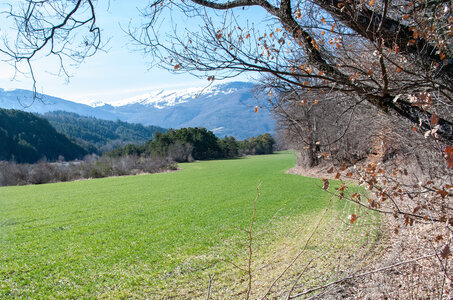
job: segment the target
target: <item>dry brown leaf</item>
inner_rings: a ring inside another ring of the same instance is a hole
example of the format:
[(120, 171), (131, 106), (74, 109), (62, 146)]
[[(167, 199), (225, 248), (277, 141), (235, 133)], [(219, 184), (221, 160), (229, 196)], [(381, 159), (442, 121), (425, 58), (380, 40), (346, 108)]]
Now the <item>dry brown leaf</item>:
[(448, 244), (441, 250), (440, 255), (440, 256), (444, 259), (448, 258), (450, 256), (451, 252)]
[(324, 184), (323, 185), (323, 189), (327, 191), (329, 188), (329, 181), (326, 179), (322, 179)]

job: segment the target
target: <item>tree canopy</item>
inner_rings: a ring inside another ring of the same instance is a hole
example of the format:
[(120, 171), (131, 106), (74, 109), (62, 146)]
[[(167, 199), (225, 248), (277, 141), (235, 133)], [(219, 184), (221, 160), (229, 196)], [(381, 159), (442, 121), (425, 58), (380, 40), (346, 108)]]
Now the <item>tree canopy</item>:
[(225, 158), (233, 158), (242, 155), (269, 154), (273, 153), (273, 147), (275, 142), (272, 136), (268, 133), (240, 141), (238, 141), (233, 137), (225, 137), (221, 139), (216, 136), (210, 131), (204, 128), (199, 127), (191, 128), (171, 129), (165, 132), (156, 132), (153, 139), (148, 141), (144, 146), (137, 146), (130, 144), (124, 147), (116, 149), (106, 154), (114, 157), (132, 155), (144, 155), (156, 157), (165, 157), (180, 162), (196, 160), (201, 160)]
[[(317, 90), (321, 95), (335, 92), (354, 99), (356, 103), (367, 102), (385, 112), (393, 113), (408, 121), (423, 133), (431, 131), (448, 145), (453, 143), (452, 107), (453, 103), (453, 50), (452, 46), (453, 24), (451, 1), (375, 0), (320, 0), (306, 1), (284, 0), (277, 1), (255, 0), (212, 1), (198, 0), (185, 1), (155, 0), (146, 2), (141, 10), (143, 26), (127, 28), (132, 38), (156, 64), (176, 72), (188, 72), (212, 80), (236, 76), (242, 72), (258, 73), (268, 79), (269, 92), (282, 85), (296, 86), (307, 91)], [(13, 65), (24, 61), (33, 75), (32, 63), (37, 54), (55, 56), (61, 61), (61, 69), (64, 74), (67, 58), (80, 62), (85, 57), (93, 55), (101, 45), (101, 32), (96, 23), (96, 12), (92, 1), (45, 1), (23, 0), (13, 6), (6, 12), (16, 27), (17, 36), (3, 40), (0, 50)], [(268, 26), (254, 25), (248, 10), (251, 6), (267, 12)], [(183, 14), (197, 21), (200, 26), (181, 29), (180, 18), (167, 18), (172, 14)]]
[[(297, 86), (307, 91), (317, 91), (321, 96), (337, 92), (346, 97), (354, 98), (357, 103), (365, 101), (385, 112), (391, 112), (410, 122), (424, 133), (435, 129), (437, 136), (450, 145), (453, 141), (453, 128), (451, 112), (453, 85), (452, 49), (453, 21), (450, 1), (393, 1), (389, 0), (369, 1), (320, 1), (267, 1), (257, 0), (211, 1), (194, 0), (178, 4), (172, 1), (154, 1), (146, 12), (150, 21), (139, 31), (131, 31), (131, 35), (166, 67), (175, 71), (185, 71), (213, 79), (216, 73), (226, 78), (244, 72), (257, 72), (269, 79), (269, 92), (283, 85)], [(164, 10), (178, 10), (188, 15), (203, 18), (202, 30), (187, 29), (183, 34), (174, 30), (169, 37), (154, 27)], [(262, 8), (274, 20), (265, 30), (239, 22), (241, 15), (248, 14), (243, 9), (251, 6)], [(209, 12), (223, 11), (223, 18), (210, 17)]]
[(101, 153), (105, 151), (110, 151), (118, 146), (123, 146), (130, 143), (137, 145), (143, 144), (153, 137), (155, 132), (165, 132), (166, 129), (156, 126), (144, 126), (140, 124), (133, 124), (125, 122), (119, 120), (115, 121), (103, 120), (92, 117), (81, 116), (77, 114), (59, 111), (49, 112), (43, 115), (57, 131), (62, 133), (77, 141), (92, 153)]

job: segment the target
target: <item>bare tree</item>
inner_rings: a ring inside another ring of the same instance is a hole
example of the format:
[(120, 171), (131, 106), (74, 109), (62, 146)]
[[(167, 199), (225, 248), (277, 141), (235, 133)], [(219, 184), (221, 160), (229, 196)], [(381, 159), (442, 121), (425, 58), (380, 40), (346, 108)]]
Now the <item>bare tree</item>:
[(310, 92), (293, 85), (271, 79), (263, 83), (263, 89), (271, 89), (278, 93), (268, 98), (268, 105), (276, 117), (278, 125), (285, 133), (286, 142), (291, 148), (299, 151), (298, 160), (298, 165), (307, 168), (311, 168), (326, 160), (339, 164), (346, 162), (350, 164), (366, 158), (371, 151), (369, 140), (380, 131), (386, 122), (377, 109), (365, 103), (357, 104), (354, 99), (348, 98), (339, 93), (321, 94), (317, 91)]
[[(449, 145), (453, 142), (453, 125), (451, 116), (453, 86), (452, 47), (452, 11), (451, 2), (446, 0), (421, 2), (409, 0), (344, 1), (336, 0), (293, 1), (289, 0), (274, 1), (256, 0), (212, 1), (198, 0), (186, 1), (157, 0), (149, 2), (143, 10), (144, 22), (142, 27), (128, 29), (131, 35), (160, 65), (177, 72), (184, 71), (213, 80), (235, 76), (244, 72), (266, 74), (308, 90), (318, 89), (320, 93), (337, 92), (354, 94), (357, 102), (366, 101), (383, 111), (394, 113), (421, 129), (422, 133), (436, 129), (437, 136)], [(6, 19), (13, 22), (17, 34), (15, 38), (4, 37), (0, 50), (4, 58), (17, 67), (24, 62), (34, 81), (33, 59), (40, 55), (55, 56), (60, 62), (60, 72), (66, 75), (67, 59), (79, 62), (95, 53), (101, 45), (100, 31), (96, 24), (96, 18), (93, 0), (63, 1), (49, 1), (24, 0), (22, 5), (16, 4), (3, 13)], [(198, 20), (201, 28), (181, 30), (175, 22), (173, 32), (161, 31), (168, 27), (161, 26), (161, 21), (173, 12), (178, 12)], [(256, 7), (264, 10), (269, 16), (268, 22), (269, 26), (264, 29), (247, 21), (247, 12), (242, 10), (249, 7)]]
[[(451, 232), (451, 203), (452, 197), (451, 170), (447, 169), (442, 157), (445, 153), (453, 153), (453, 106), (453, 44), (452, 1), (371, 0), (348, 0), (276, 1), (254, 0), (212, 1), (196, 0), (180, 2), (160, 0), (152, 2), (144, 12), (147, 21), (141, 29), (130, 28), (130, 35), (156, 59), (157, 64), (175, 72), (189, 72), (212, 81), (248, 72), (265, 76), (271, 104), (276, 112), (282, 116), (286, 126), (299, 136), (298, 140), (308, 149), (309, 165), (315, 164), (324, 140), (327, 146), (335, 142), (334, 135), (346, 137), (351, 125), (365, 131), (366, 139), (357, 139), (368, 143), (374, 132), (367, 132), (370, 114), (361, 108), (362, 103), (373, 106), (374, 110), (390, 116), (384, 127), (376, 126), (373, 130), (382, 131), (380, 142), (385, 146), (385, 140), (401, 135), (400, 141), (406, 141), (412, 128), (418, 131), (417, 144), (424, 146), (431, 142), (420, 142), (418, 138), (434, 137), (432, 145), (436, 150), (435, 160), (430, 161), (438, 170), (433, 179), (419, 179), (401, 166), (391, 169), (385, 168), (375, 161), (351, 171), (342, 166), (333, 177), (340, 178), (342, 169), (346, 178), (356, 177), (372, 192), (372, 197), (365, 197), (356, 192), (346, 197), (347, 183), (331, 192), (341, 199), (347, 198), (359, 206), (368, 208), (365, 212), (376, 211), (389, 216), (386, 223), (402, 236), (398, 240), (415, 244), (414, 250), (398, 254), (403, 266), (421, 257), (438, 258), (438, 265), (424, 266), (425, 279), (417, 281), (418, 286), (430, 286), (439, 299), (443, 298), (445, 282), (452, 276), (447, 260), (451, 257), (451, 240), (446, 238)], [(181, 30), (175, 23), (172, 31), (162, 31), (158, 25), (167, 14), (176, 12), (199, 20), (201, 28)], [(347, 117), (341, 120), (342, 124), (334, 134), (319, 129), (319, 125), (345, 115), (354, 109), (363, 116), (349, 122)], [(255, 25), (247, 20), (250, 6), (263, 10), (268, 14), (267, 26)], [(403, 146), (409, 151), (418, 151), (415, 144), (407, 143)], [(415, 241), (411, 232), (413, 227), (423, 238)], [(353, 224), (360, 215), (350, 214), (350, 220)], [(329, 190), (329, 183), (325, 179), (324, 188)], [(435, 278), (436, 283), (427, 283), (429, 278)], [(375, 270), (385, 270), (390, 267), (380, 267)], [(406, 270), (410, 277), (415, 271)], [(406, 284), (403, 289), (412, 291)], [(316, 112), (325, 106), (325, 111)]]
[[(141, 29), (130, 29), (130, 34), (144, 49), (155, 57), (160, 65), (177, 72), (182, 71), (210, 79), (232, 77), (245, 72), (256, 72), (262, 74), (270, 74), (278, 79), (311, 91), (316, 90), (326, 94), (332, 91), (355, 95), (357, 103), (365, 100), (384, 112), (392, 112), (416, 126), (424, 133), (436, 127), (437, 136), (449, 145), (453, 142), (453, 125), (451, 121), (452, 92), (451, 41), (451, 1), (421, 4), (407, 0), (351, 1), (320, 0), (312, 1), (268, 1), (258, 0), (208, 1), (198, 0), (179, 2), (158, 0), (151, 3), (144, 12), (147, 21)], [(177, 11), (191, 17), (198, 17), (202, 25), (199, 30), (181, 30), (175, 26), (173, 32), (163, 32), (156, 29), (165, 11), (172, 12)], [(264, 9), (270, 17), (269, 26), (264, 30), (256, 27), (251, 23), (240, 21), (244, 8), (253, 6)], [(223, 12), (220, 16), (215, 12)]]
[[(212, 80), (235, 76), (244, 72), (266, 74), (308, 90), (317, 89), (320, 93), (337, 92), (354, 94), (357, 102), (366, 101), (383, 111), (394, 113), (416, 126), (424, 133), (436, 129), (437, 136), (449, 145), (453, 143), (453, 124), (451, 118), (453, 101), (452, 32), (452, 2), (446, 0), (422, 2), (409, 0), (344, 1), (336, 0), (293, 1), (289, 0), (274, 1), (254, 0), (214, 1), (196, 0), (188, 1), (154, 0), (143, 9), (144, 22), (142, 27), (128, 29), (131, 35), (160, 65), (172, 70), (189, 72)], [(40, 55), (56, 57), (60, 63), (60, 73), (67, 75), (67, 60), (79, 62), (95, 53), (101, 45), (100, 29), (96, 25), (94, 2), (90, 0), (64, 1), (49, 1), (24, 0), (22, 5), (16, 3), (3, 12), (4, 19), (13, 24), (16, 32), (15, 39), (5, 35), (0, 50), (4, 57), (20, 71), (19, 65), (23, 62), (34, 81), (33, 62)], [(160, 22), (172, 12), (178, 12), (198, 20), (201, 28), (181, 30), (174, 22), (174, 31), (168, 32)], [(254, 6), (265, 11), (269, 17), (266, 29), (247, 21), (247, 12), (242, 9)]]
[(43, 0), (25, 0), (12, 2), (15, 4), (9, 4), (9, 8), (1, 13), (2, 24), (11, 26), (14, 34), (4, 33), (1, 40), (0, 49), (1, 59), (13, 65), (16, 71), (25, 73), (30, 75), (34, 83), (33, 88), (36, 93), (36, 79), (33, 66), (36, 59), (44, 57), (55, 57), (59, 63), (59, 75), (70, 77), (66, 67), (71, 63), (80, 63), (86, 58), (95, 54), (101, 46), (101, 32), (96, 23), (94, 1), (90, 0), (61, 1)]

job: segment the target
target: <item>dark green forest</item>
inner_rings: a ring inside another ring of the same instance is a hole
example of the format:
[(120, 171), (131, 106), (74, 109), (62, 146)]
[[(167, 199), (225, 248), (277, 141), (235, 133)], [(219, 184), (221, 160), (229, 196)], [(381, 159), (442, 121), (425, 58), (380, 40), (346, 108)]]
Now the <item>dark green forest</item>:
[(80, 146), (71, 141), (65, 135), (60, 133), (45, 119), (30, 113), (17, 110), (12, 110), (0, 109), (0, 160), (12, 160), (21, 163), (33, 163), (45, 158), (51, 161), (60, 159), (71, 160), (82, 158), (89, 153)]
[(19, 163), (34, 163), (43, 159), (54, 161), (60, 159), (69, 160), (80, 159), (87, 154), (93, 153), (100, 154), (104, 153), (111, 157), (120, 157), (130, 155), (169, 158), (175, 161), (180, 162), (199, 160), (237, 157), (242, 155), (267, 154), (272, 153), (275, 142), (271, 135), (267, 133), (260, 136), (239, 141), (232, 137), (219, 138), (210, 131), (204, 128), (187, 128), (166, 130), (156, 126), (146, 126), (118, 121), (107, 121), (65, 112), (52, 112), (41, 116), (17, 110), (0, 109), (0, 160), (13, 161)]
[(61, 111), (47, 113), (43, 115), (57, 131), (62, 133), (73, 139), (91, 153), (95, 153), (100, 154), (106, 151), (111, 151), (119, 146), (123, 146), (127, 144), (133, 144), (138, 145), (143, 144), (150, 140), (156, 132), (165, 132), (166, 129), (156, 126), (144, 126), (140, 124), (132, 124), (117, 120), (113, 121), (103, 120), (92, 117), (81, 116), (77, 114)]

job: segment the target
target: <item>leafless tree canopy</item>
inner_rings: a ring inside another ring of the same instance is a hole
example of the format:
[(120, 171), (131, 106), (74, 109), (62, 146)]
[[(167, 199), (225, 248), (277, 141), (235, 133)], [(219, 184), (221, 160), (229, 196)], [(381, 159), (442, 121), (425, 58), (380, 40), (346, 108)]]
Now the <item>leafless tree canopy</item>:
[[(69, 76), (67, 69), (68, 64), (81, 62), (87, 57), (94, 55), (101, 45), (101, 33), (96, 24), (94, 1), (90, 0), (67, 0), (63, 1), (45, 0), (26, 0), (10, 2), (8, 10), (2, 12), (0, 16), (4, 33), (1, 40), (0, 49), (1, 59), (13, 65), (18, 72), (23, 72), (30, 75), (36, 84), (36, 79), (32, 69), (36, 59), (44, 57), (55, 57), (60, 63), (60, 75)], [(4, 28), (8, 26), (12, 28)]]
[(312, 168), (328, 160), (332, 163), (339, 164), (346, 163), (351, 166), (354, 162), (366, 159), (373, 151), (370, 141), (381, 133), (386, 126), (390, 127), (389, 123), (380, 111), (371, 105), (357, 104), (354, 98), (348, 98), (338, 93), (331, 93), (327, 95), (321, 94), (316, 90), (308, 93), (303, 89), (279, 82), (274, 88), (280, 90), (278, 97), (274, 97), (269, 103), (269, 107), (273, 112), (277, 120), (278, 127), (283, 133), (288, 146), (299, 151), (298, 160), (298, 165), (307, 168)]
[[(435, 129), (437, 136), (449, 144), (453, 143), (453, 127), (451, 113), (453, 85), (452, 48), (452, 9), (450, 1), (437, 1), (425, 2), (404, 0), (348, 1), (325, 0), (303, 1), (264, 1), (260, 0), (206, 1), (198, 0), (178, 2), (161, 0), (152, 2), (144, 12), (147, 22), (140, 28), (130, 29), (131, 36), (163, 66), (176, 72), (183, 71), (213, 80), (219, 78), (232, 77), (245, 72), (257, 72), (261, 74), (270, 74), (276, 79), (305, 89), (326, 94), (333, 91), (354, 95), (357, 102), (366, 101), (383, 111), (394, 113), (407, 120), (424, 132)], [(172, 31), (161, 25), (164, 17), (175, 11), (200, 21), (200, 28), (180, 30), (185, 25), (175, 23)], [(250, 11), (244, 9), (253, 6), (265, 10), (269, 17), (266, 29), (244, 20)]]
[[(237, 76), (243, 72), (269, 74), (278, 80), (325, 94), (333, 91), (353, 94), (357, 102), (366, 101), (386, 112), (392, 112), (407, 120), (424, 132), (435, 130), (435, 134), (449, 145), (453, 142), (452, 104), (453, 94), (452, 1), (372, 0), (325, 0), (299, 1), (283, 0), (185, 1), (155, 0), (143, 5), (143, 26), (129, 28), (130, 35), (156, 63), (176, 72), (185, 71), (211, 80)], [(60, 60), (60, 72), (66, 74), (67, 59), (79, 62), (95, 53), (101, 45), (100, 29), (96, 26), (95, 0), (50, 1), (24, 0), (11, 6), (1, 15), (13, 25), (16, 37), (4, 36), (0, 50), (3, 58), (21, 70), (19, 65), (23, 62), (34, 80), (33, 61), (40, 56), (54, 56)], [(250, 6), (267, 13), (265, 26), (254, 18), (249, 18)], [(191, 17), (191, 24), (199, 24), (198, 28), (186, 28), (184, 23), (178, 25), (179, 16)]]

